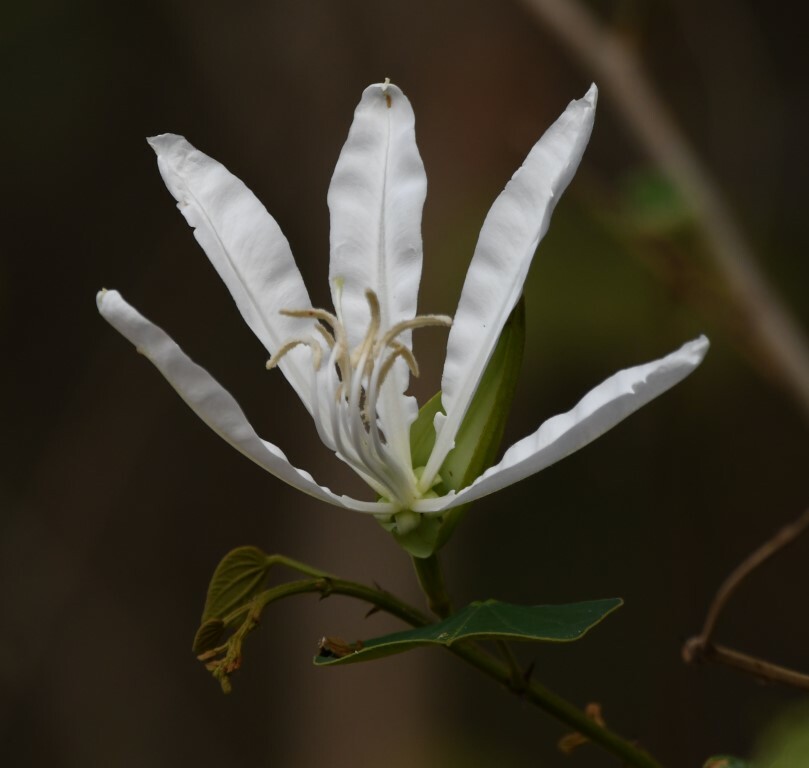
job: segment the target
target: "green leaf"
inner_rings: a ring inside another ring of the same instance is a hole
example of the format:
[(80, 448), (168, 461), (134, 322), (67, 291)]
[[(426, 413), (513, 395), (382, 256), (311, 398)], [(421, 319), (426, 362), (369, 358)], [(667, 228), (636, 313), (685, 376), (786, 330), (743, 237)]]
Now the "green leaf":
[(259, 549), (251, 546), (243, 546), (233, 550), (224, 557), (217, 567), (210, 582), (202, 618), (202, 624), (212, 619), (224, 620), (232, 612), (243, 605), (264, 588), (272, 561), (268, 556)]
[(703, 768), (752, 768), (752, 764), (747, 761), (734, 757), (726, 755), (718, 755), (710, 758), (704, 763)]
[(215, 617), (202, 622), (195, 635), (192, 647), (192, 652), (198, 656), (216, 647), (223, 635), (225, 630), (225, 622)]
[(201, 622), (193, 640), (192, 651), (220, 683), (223, 691), (227, 694), (231, 689), (229, 677), (241, 665), (241, 650), (244, 637), (253, 629), (257, 622), (256, 608), (251, 607), (251, 601), (265, 589), (270, 568), (279, 557), (270, 557), (256, 547), (244, 546), (230, 551), (219, 563), (210, 581)]
[(495, 601), (475, 602), (443, 621), (423, 627), (399, 632), (352, 644), (346, 644), (339, 641), (328, 641), (322, 644), (320, 653), (314, 660), (315, 665), (328, 666), (371, 660), (429, 645), (449, 647), (459, 641), (475, 639), (494, 639), (557, 642), (570, 642), (578, 639), (622, 604), (622, 600), (614, 598), (565, 605), (521, 606)]
[(299, 592), (300, 585), (311, 586), (309, 581), (288, 582), (272, 588), (266, 588), (270, 570), (278, 564), (316, 580), (317, 590), (324, 596), (328, 594), (330, 579), (328, 574), (307, 564), (279, 554), (267, 555), (256, 547), (244, 546), (230, 551), (218, 565), (210, 582), (202, 618), (192, 645), (192, 651), (220, 683), (225, 694), (231, 691), (230, 676), (241, 667), (243, 645), (246, 638), (258, 625), (262, 611), (270, 603)]
[[(452, 490), (458, 491), (472, 483), (482, 472), (494, 463), (499, 449), (514, 393), (522, 361), (525, 335), (525, 305), (522, 296), (506, 323), (456, 438), (456, 446), (447, 456), (440, 471), (441, 483), (434, 489), (440, 496)], [(383, 519), (383, 527), (391, 531), (401, 545), (414, 556), (422, 558), (428, 557), (445, 544), (457, 524), (465, 513), (466, 505), (462, 505), (442, 515), (424, 515), (418, 527), (404, 534), (398, 534), (396, 526)], [(422, 407), (411, 428), (411, 455), (414, 468), (426, 466), (435, 442), (434, 417), (442, 408), (440, 391)]]

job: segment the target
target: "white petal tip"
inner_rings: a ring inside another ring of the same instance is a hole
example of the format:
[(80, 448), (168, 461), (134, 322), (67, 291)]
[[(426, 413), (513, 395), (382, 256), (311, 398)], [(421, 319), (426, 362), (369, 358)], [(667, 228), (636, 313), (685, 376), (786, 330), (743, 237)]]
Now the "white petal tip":
[(598, 86), (593, 82), (584, 97), (583, 96), (584, 100), (588, 102), (591, 106), (595, 107), (598, 97)]
[(157, 155), (164, 153), (172, 149), (181, 143), (185, 142), (184, 137), (175, 134), (165, 133), (151, 137), (147, 137), (147, 141)]
[(115, 291), (110, 291), (103, 287), (96, 295), (96, 302), (98, 310), (102, 312), (102, 306), (107, 295), (111, 293), (118, 293)]
[(395, 99), (403, 96), (402, 90), (397, 86), (391, 82), (389, 78), (385, 78), (384, 82), (372, 84), (365, 89), (361, 103), (365, 102), (367, 98), (378, 99), (381, 97), (388, 109), (392, 108)]
[(694, 366), (699, 365), (705, 356), (710, 346), (710, 340), (704, 335), (700, 335), (699, 337), (683, 345), (679, 353), (688, 358), (692, 359)]

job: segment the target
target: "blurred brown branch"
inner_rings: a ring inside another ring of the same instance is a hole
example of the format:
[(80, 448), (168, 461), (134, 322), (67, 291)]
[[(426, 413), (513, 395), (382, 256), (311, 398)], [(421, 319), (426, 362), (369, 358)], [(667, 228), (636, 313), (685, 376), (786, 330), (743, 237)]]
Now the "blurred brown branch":
[(635, 51), (617, 35), (600, 22), (585, 5), (577, 0), (520, 0), (537, 19), (561, 39), (602, 85), (629, 129), (657, 165), (681, 191), (702, 231), (716, 266), (723, 276), (747, 328), (749, 340), (766, 358), (777, 376), (799, 405), (805, 417), (809, 421), (809, 345), (802, 331), (771, 288), (757, 265), (753, 251), (724, 201), (716, 184), (702, 165), (656, 91)]
[(713, 661), (729, 665), (763, 679), (786, 684), (809, 691), (809, 675), (794, 671), (713, 643), (712, 639), (719, 616), (727, 603), (743, 581), (757, 568), (798, 538), (809, 526), (809, 507), (792, 523), (786, 526), (747, 557), (727, 578), (718, 591), (710, 607), (701, 633), (689, 639), (683, 647), (682, 653), (685, 662)]

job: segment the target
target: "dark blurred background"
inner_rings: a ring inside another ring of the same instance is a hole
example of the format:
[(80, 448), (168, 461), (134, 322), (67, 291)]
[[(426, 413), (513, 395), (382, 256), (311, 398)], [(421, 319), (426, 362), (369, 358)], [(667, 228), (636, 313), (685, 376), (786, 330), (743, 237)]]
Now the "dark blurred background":
[[(8, 766), (464, 766), (611, 765), (610, 757), (586, 746), (566, 762), (553, 746), (566, 729), (439, 652), (420, 651), (368, 665), (315, 670), (310, 663), (320, 635), (363, 638), (398, 626), (348, 600), (304, 598), (274, 606), (247, 645), (244, 666), (227, 698), (189, 651), (209, 577), (220, 557), (237, 544), (254, 544), (420, 600), (407, 557), (371, 518), (318, 504), (265, 474), (216, 437), (184, 406), (158, 373), (97, 315), (93, 298), (100, 287), (117, 288), (235, 394), (260, 432), (336, 491), (357, 489), (351, 472), (321, 447), (308, 417), (278, 372), (264, 372), (265, 352), (247, 328), (163, 186), (144, 136), (180, 132), (243, 179), (267, 206), (289, 239), (315, 304), (327, 305), (328, 223), (326, 189), (361, 90), (387, 76), (402, 86), (414, 105), (429, 189), (424, 218), (425, 266), (420, 308), (452, 314), (480, 226), (491, 203), (545, 127), (595, 79), (518, 1), (362, 2), (358, 0), (124, 3), (39, 1), (5, 3), (2, 14), (5, 245), (0, 270), (5, 406), (0, 494), (0, 753)], [(579, 704), (600, 701), (607, 722), (672, 766), (698, 766), (712, 752), (748, 753), (761, 726), (799, 696), (717, 667), (685, 667), (680, 644), (699, 629), (712, 595), (728, 571), (807, 503), (807, 426), (799, 408), (733, 329), (721, 284), (680, 207), (616, 115), (609, 88), (602, 88), (595, 130), (579, 174), (561, 203), (527, 281), (527, 358), (506, 440), (523, 436), (618, 368), (654, 359), (704, 331), (714, 344), (704, 364), (691, 378), (591, 446), (541, 474), (475, 505), (444, 553), (450, 587), (458, 603), (489, 596), (524, 604), (622, 596), (627, 605), (579, 644), (522, 648), (538, 679)], [(804, 31), (784, 4), (734, 0), (640, 3), (600, 1), (589, 6), (635, 41), (663, 98), (721, 187), (779, 295), (807, 329), (806, 135)], [(752, 577), (723, 616), (717, 640), (808, 672), (807, 538)], [(438, 388), (444, 339), (433, 331), (416, 338), (424, 376), (415, 389), (423, 399)]]

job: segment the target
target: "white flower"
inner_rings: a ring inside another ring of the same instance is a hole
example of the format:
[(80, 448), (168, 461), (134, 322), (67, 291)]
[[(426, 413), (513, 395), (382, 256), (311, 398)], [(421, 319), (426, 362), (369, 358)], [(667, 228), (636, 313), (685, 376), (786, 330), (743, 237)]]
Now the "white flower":
[(221, 437), (272, 474), (304, 492), (338, 506), (371, 513), (398, 514), (402, 526), (418, 524), (418, 513), (437, 513), (481, 497), (527, 477), (586, 445), (691, 372), (701, 361), (709, 345), (702, 336), (660, 360), (618, 372), (591, 391), (569, 412), (552, 418), (507, 450), (501, 461), (460, 492), (437, 496), (433, 489), (505, 323), (520, 296), (537, 245), (546, 232), (554, 206), (574, 174), (592, 130), (597, 93), (593, 85), (583, 99), (574, 101), (536, 144), (490, 210), (480, 234), (449, 335), (442, 381), (443, 413), (436, 418), (436, 443), (426, 467), (411, 466), (410, 428), (419, 411), (414, 398), (406, 394), (410, 374), (419, 372), (411, 347), (411, 330), (426, 325), (450, 325), (449, 317), (415, 314), (422, 262), (421, 217), (427, 182), (415, 139), (413, 111), (400, 89), (386, 82), (365, 89), (327, 194), (331, 217), (331, 253), (329, 279), (335, 312), (313, 308), (288, 243), (275, 221), (244, 184), (181, 137), (168, 134), (151, 139), (162, 177), (201, 245), (231, 293), (245, 320), (270, 354), (269, 368), (278, 365), (311, 415), (321, 440), (368, 483), (379, 501), (363, 501), (336, 494), (316, 482), (309, 473), (292, 466), (279, 448), (257, 436), (235, 399), (202, 368), (189, 359), (169, 336), (142, 316), (115, 291), (100, 291), (97, 301), (101, 314), (151, 360), (186, 402)]

